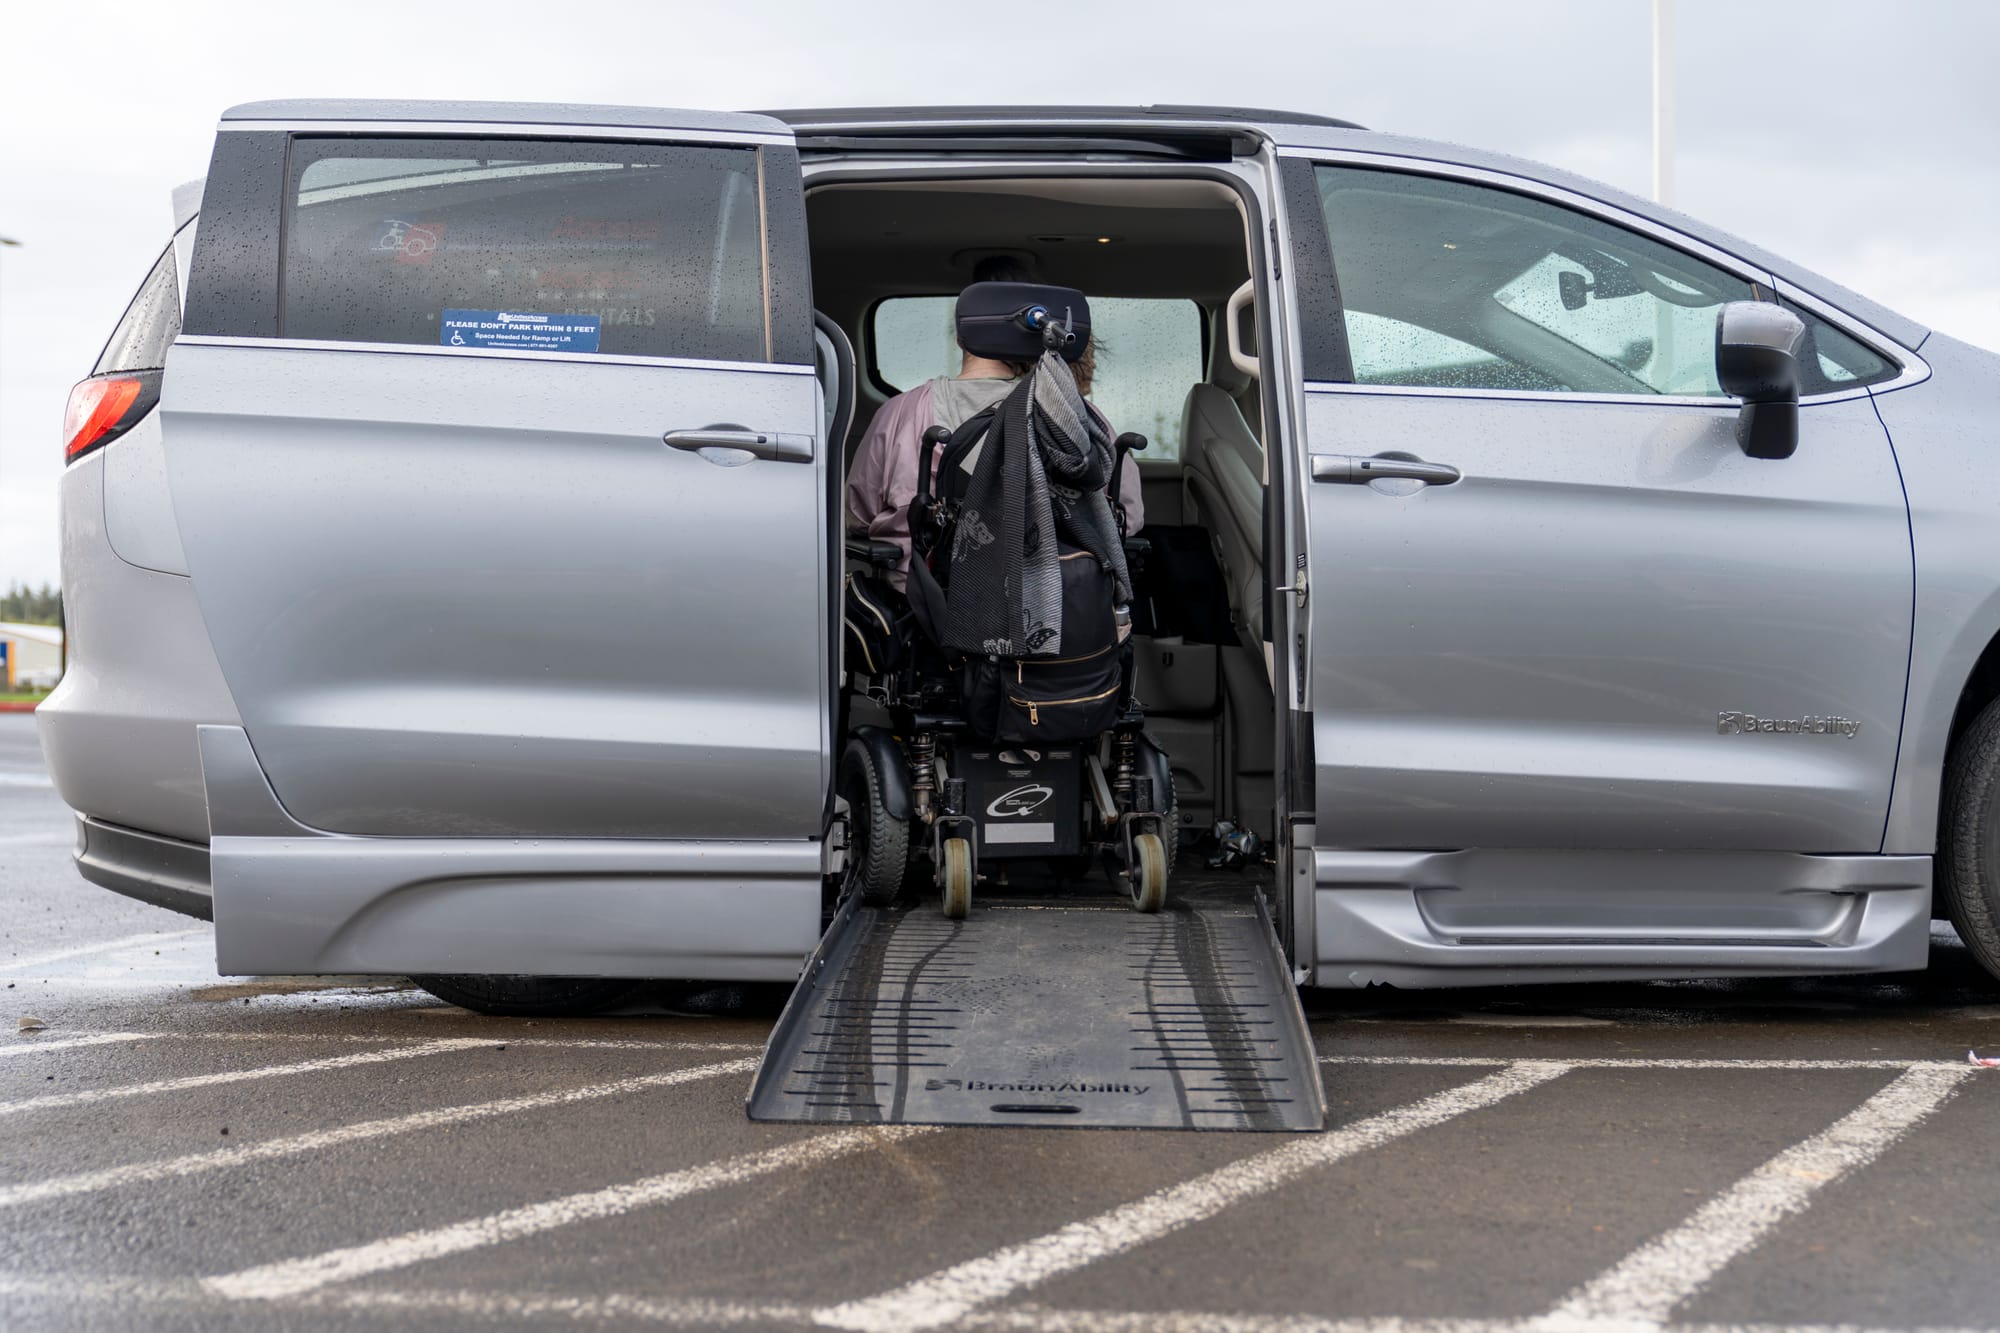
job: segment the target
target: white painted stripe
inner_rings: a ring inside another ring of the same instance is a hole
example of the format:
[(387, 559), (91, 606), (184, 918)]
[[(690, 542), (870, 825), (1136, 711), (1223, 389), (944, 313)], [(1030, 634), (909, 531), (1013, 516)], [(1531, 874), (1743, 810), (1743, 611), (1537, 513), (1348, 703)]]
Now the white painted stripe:
[(1311, 1171), (1533, 1088), (1567, 1071), (1559, 1062), (1523, 1061), (1476, 1081), (1317, 1136), (1303, 1137), (1035, 1239), (954, 1266), (885, 1294), (816, 1311), (817, 1322), (867, 1333), (930, 1329), (959, 1320), (978, 1308), (1055, 1277), (1121, 1253), (1211, 1217), (1234, 1204), (1275, 1189)]
[(805, 1139), (782, 1147), (514, 1209), (444, 1227), (416, 1231), (370, 1243), (204, 1279), (206, 1289), (231, 1300), (267, 1300), (298, 1296), (328, 1286), (534, 1235), (583, 1222), (615, 1216), (743, 1182), (772, 1173), (814, 1166), (867, 1148), (933, 1131), (927, 1126), (888, 1126), (845, 1130)]
[(472, 1291), (425, 1291), (357, 1290), (324, 1293), (301, 1303), (307, 1308), (404, 1315), (445, 1314), (464, 1322), (508, 1319), (539, 1322), (604, 1323), (622, 1327), (639, 1323), (700, 1328), (780, 1324), (810, 1325), (810, 1308), (786, 1303), (740, 1303), (693, 1299), (660, 1299), (614, 1293), (599, 1297), (540, 1295), (498, 1295)]
[(47, 775), (23, 772), (0, 771), (0, 787), (17, 787), (52, 788), (53, 782)]
[(198, 1088), (370, 1065), (476, 1048), (491, 1048), (499, 1043), (487, 1038), (461, 1038), (284, 1064), (190, 1076), (154, 1082), (82, 1091), (0, 1103), (0, 1116), (71, 1107), (105, 1101), (160, 1094)]
[[(494, 1035), (479, 1040), (498, 1046), (531, 1048), (582, 1049), (714, 1053), (763, 1050), (763, 1043), (672, 1040), (574, 1038), (522, 1038), (508, 1035), (507, 1020), (493, 1020)], [(141, 1037), (187, 1041), (291, 1042), (377, 1044), (429, 1042), (434, 1038), (393, 1034), (235, 1031), (231, 1032), (91, 1034), (108, 1038)]]
[(106, 953), (148, 945), (157, 945), (211, 933), (207, 927), (196, 929), (162, 933), (138, 934), (30, 956), (24, 959), (0, 960), (0, 973), (9, 975), (35, 969), (50, 963), (93, 954)]
[[(1957, 1068), (1966, 1063), (1962, 1060), (1926, 1059), (1652, 1058), (1638, 1057), (1564, 1057), (1560, 1063), (1579, 1069), (1768, 1070), (1904, 1070), (1916, 1068)], [(1495, 1056), (1443, 1057), (1435, 1056), (1323, 1056), (1318, 1057), (1320, 1064), (1493, 1068), (1512, 1064), (1517, 1057)]]
[(1972, 1072), (1969, 1066), (1926, 1067), (1909, 1069), (1830, 1127), (1777, 1154), (1677, 1226), (1575, 1291), (1535, 1324), (1546, 1329), (1600, 1328), (1610, 1324), (1636, 1328), (1662, 1327), (1673, 1310), (1783, 1221), (1806, 1207), (1821, 1188), (1872, 1162), (1948, 1099)]
[(84, 1047), (112, 1044), (137, 1042), (156, 1039), (160, 1034), (118, 1032), (40, 1041), (30, 1037), (23, 1037), (18, 1042), (0, 1047), (0, 1058), (5, 1058)]
[(1514, 1320), (1478, 1319), (1323, 1318), (1300, 1315), (1239, 1315), (1193, 1311), (1139, 1312), (1062, 1310), (1036, 1306), (1025, 1306), (971, 1315), (956, 1327), (981, 1333), (1522, 1333), (1522, 1325)]
[(753, 1071), (758, 1063), (750, 1058), (613, 1081), (584, 1087), (429, 1110), (401, 1116), (367, 1121), (275, 1140), (9, 1186), (0, 1186), (0, 1208), (37, 1203), (52, 1199), (194, 1175), (333, 1149), (344, 1145), (508, 1115), (560, 1107)]

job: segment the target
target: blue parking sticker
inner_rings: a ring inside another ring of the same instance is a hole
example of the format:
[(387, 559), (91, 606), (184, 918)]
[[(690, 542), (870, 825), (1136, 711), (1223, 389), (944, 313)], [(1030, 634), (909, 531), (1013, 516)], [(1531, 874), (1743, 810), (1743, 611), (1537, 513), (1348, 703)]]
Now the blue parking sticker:
[(440, 342), (449, 346), (556, 352), (592, 353), (598, 350), (601, 322), (600, 316), (448, 309), (441, 314)]

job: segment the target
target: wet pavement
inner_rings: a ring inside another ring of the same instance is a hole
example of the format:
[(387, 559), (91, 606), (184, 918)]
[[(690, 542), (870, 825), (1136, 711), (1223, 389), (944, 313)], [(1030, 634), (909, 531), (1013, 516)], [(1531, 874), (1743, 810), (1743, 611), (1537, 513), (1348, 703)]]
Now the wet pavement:
[(1046, 1130), (886, 1130), (750, 1123), (741, 1104), (784, 988), (659, 989), (627, 1012), (586, 1020), (499, 1020), (450, 1009), (395, 978), (216, 978), (209, 927), (88, 886), (69, 865), (69, 817), (46, 780), (27, 716), (0, 716), (0, 1326), (27, 1328), (404, 1328), (634, 1326), (891, 1329), (1225, 1330), (1229, 1333), (1758, 1326), (2000, 1327), (2000, 1072), (1966, 1065), (1967, 1048), (2000, 1048), (2000, 995), (1941, 926), (1931, 971), (1916, 976), (1307, 995), (1331, 1116), (1322, 1136)]

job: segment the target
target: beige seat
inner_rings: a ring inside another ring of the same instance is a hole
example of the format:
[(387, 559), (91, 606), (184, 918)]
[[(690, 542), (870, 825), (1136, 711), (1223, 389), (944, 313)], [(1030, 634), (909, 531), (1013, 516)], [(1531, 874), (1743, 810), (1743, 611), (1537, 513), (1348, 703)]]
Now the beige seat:
[(1247, 646), (1261, 651), (1264, 634), (1263, 560), (1264, 450), (1252, 422), (1261, 417), (1259, 386), (1230, 360), (1218, 313), (1207, 381), (1193, 386), (1185, 401), (1182, 422), (1182, 456), (1187, 520), (1208, 528), (1213, 534), (1233, 618)]

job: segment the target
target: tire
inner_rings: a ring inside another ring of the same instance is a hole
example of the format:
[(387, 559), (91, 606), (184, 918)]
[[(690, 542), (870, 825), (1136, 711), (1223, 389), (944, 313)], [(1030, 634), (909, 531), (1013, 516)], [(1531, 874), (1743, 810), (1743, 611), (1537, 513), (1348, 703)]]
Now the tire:
[(1132, 841), (1134, 863), (1127, 869), (1132, 905), (1135, 910), (1144, 913), (1157, 913), (1165, 904), (1167, 894), (1168, 860), (1163, 840), (1159, 834), (1147, 832), (1135, 835)]
[(940, 905), (944, 916), (952, 920), (962, 920), (969, 914), (974, 876), (970, 843), (963, 838), (951, 838), (943, 843), (939, 869)]
[(650, 983), (626, 978), (571, 978), (512, 975), (413, 976), (414, 983), (440, 1000), (478, 1013), (495, 1016), (534, 1017), (584, 1016), (612, 1008), (636, 995)]
[(858, 892), (866, 905), (879, 907), (891, 905), (902, 892), (908, 863), (908, 825), (887, 813), (882, 796), (882, 781), (873, 752), (857, 739), (846, 746), (841, 763), (839, 792), (849, 805), (849, 850), (842, 892)]
[(1989, 704), (1959, 738), (1946, 763), (1942, 801), (1943, 816), (1937, 870), (1939, 895), (1948, 917), (1976, 961), (1993, 977), (2000, 981), (2000, 700)]

